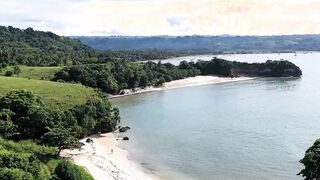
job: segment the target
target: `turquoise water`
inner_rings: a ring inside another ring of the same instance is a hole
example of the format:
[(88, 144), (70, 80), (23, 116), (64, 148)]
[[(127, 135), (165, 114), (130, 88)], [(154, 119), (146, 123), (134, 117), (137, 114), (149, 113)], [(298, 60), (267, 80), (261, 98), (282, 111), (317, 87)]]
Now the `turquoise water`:
[[(254, 62), (264, 61), (268, 59), (287, 59), (297, 64), (303, 70), (303, 77), (299, 79), (273, 78), (260, 78), (253, 80), (174, 89), (131, 96), (113, 100), (113, 104), (119, 107), (123, 125), (128, 125), (133, 128), (127, 133), (131, 140), (122, 146), (130, 152), (130, 157), (144, 166), (148, 170), (165, 179), (260, 179), (303, 179), (296, 175), (303, 166), (298, 162), (303, 156), (305, 151), (320, 135), (320, 69), (320, 54), (314, 53), (312, 54), (299, 54), (295, 56), (291, 54), (264, 54), (223, 56), (227, 59)], [(185, 57), (171, 61), (177, 63), (181, 60), (197, 59), (198, 57)]]

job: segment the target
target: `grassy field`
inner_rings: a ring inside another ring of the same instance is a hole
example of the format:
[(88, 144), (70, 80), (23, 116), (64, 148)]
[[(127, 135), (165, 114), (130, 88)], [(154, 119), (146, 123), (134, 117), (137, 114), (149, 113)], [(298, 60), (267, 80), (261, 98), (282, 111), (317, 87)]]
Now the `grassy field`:
[[(17, 75), (14, 75), (14, 77), (21, 77), (31, 79), (45, 80), (49, 80), (54, 77), (55, 72), (56, 72), (63, 68), (62, 66), (46, 67), (39, 67), (23, 66), (19, 66), (21, 70), (21, 73)], [(0, 75), (4, 75), (6, 71), (11, 70), (12, 70), (12, 66), (8, 66), (7, 68), (3, 69), (0, 71)]]
[(39, 80), (29, 79), (17, 77), (8, 77), (0, 76), (0, 95), (3, 95), (9, 91), (15, 89), (21, 89), (31, 91), (39, 95), (44, 99), (46, 104), (51, 107), (61, 109), (67, 109), (75, 105), (81, 104), (85, 103), (87, 99), (91, 98), (97, 95), (94, 89), (85, 87), (85, 86), (78, 84), (61, 83), (57, 82)]

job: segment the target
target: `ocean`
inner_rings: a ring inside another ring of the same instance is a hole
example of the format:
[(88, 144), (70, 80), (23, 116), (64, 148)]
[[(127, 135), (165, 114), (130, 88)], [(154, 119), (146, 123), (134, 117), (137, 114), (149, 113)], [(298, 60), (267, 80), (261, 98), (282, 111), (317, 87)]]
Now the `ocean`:
[[(320, 69), (320, 53), (303, 53), (289, 54), (246, 54), (222, 55), (216, 56), (230, 60), (253, 62), (263, 62), (269, 59), (274, 60), (285, 59), (294, 63), (300, 67), (303, 73), (302, 78), (257, 78), (253, 80), (181, 88), (147, 93), (124, 97), (112, 100), (113, 105), (120, 109), (121, 125), (129, 125), (132, 129), (125, 134), (131, 139), (127, 142), (122, 143), (121, 147), (129, 151), (130, 158), (143, 166), (145, 170), (164, 179), (176, 180), (181, 179), (225, 180), (234, 179), (271, 180), (304, 179), (296, 174), (304, 167), (299, 162), (307, 149), (320, 135)], [(213, 55), (203, 55), (199, 56), (182, 57), (161, 61), (176, 64), (183, 60), (194, 61), (199, 59), (208, 60), (212, 59)]]

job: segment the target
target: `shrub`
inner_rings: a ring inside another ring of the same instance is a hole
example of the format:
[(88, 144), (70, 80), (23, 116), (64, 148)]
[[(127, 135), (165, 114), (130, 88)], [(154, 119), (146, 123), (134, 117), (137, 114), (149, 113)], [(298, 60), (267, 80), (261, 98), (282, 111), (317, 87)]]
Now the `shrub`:
[(13, 72), (9, 70), (5, 72), (5, 76), (8, 76), (9, 77), (13, 75)]
[(3, 180), (31, 180), (33, 179), (31, 174), (20, 169), (10, 168), (0, 168), (0, 179)]
[(93, 177), (83, 168), (73, 164), (68, 161), (63, 161), (59, 163), (54, 172), (55, 178), (65, 180), (93, 180)]

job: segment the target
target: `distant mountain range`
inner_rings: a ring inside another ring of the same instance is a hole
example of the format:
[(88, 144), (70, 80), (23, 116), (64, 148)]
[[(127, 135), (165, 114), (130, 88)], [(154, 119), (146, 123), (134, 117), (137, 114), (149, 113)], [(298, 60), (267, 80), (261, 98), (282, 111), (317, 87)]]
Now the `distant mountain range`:
[(320, 35), (297, 35), (275, 36), (234, 36), (230, 35), (214, 36), (199, 36), (195, 35), (193, 36), (91, 36), (93, 37), (88, 36), (72, 37), (78, 39), (85, 44), (97, 49), (122, 50), (141, 50), (150, 49), (167, 50), (190, 51), (206, 51), (210, 52), (212, 51), (216, 52), (221, 51), (237, 51), (235, 52), (243, 51), (247, 52), (248, 51), (320, 51)]

